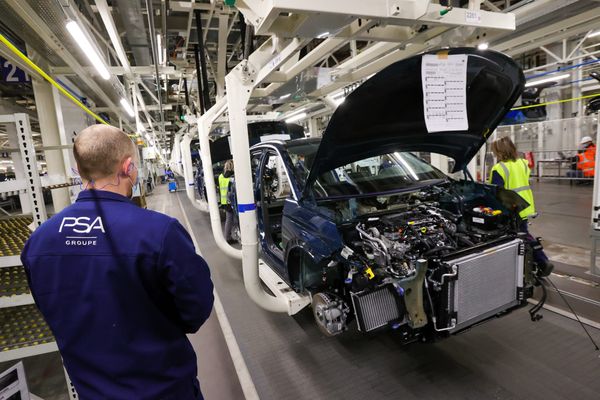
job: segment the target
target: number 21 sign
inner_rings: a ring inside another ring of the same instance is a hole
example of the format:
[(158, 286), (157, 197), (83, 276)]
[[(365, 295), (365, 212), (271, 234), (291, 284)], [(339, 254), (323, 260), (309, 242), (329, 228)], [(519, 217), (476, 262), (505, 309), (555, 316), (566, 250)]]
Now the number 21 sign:
[(19, 83), (30, 82), (30, 77), (22, 70), (4, 58), (0, 57), (0, 81), (7, 83)]

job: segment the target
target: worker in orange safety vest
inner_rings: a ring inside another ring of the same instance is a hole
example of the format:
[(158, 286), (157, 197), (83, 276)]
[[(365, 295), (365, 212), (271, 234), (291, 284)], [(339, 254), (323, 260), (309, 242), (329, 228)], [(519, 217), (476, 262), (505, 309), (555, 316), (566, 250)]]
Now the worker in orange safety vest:
[(566, 172), (568, 177), (577, 178), (593, 178), (595, 175), (595, 168), (596, 146), (590, 136), (584, 136), (580, 142), (580, 149), (577, 155), (573, 159), (576, 168)]

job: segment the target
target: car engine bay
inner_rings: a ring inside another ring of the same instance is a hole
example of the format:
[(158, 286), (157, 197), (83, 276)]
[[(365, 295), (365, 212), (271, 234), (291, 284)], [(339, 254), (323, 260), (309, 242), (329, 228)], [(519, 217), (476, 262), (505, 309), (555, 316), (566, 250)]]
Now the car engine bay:
[(519, 305), (523, 305), (531, 294), (534, 281), (528, 247), (517, 231), (518, 218), (498, 199), (495, 187), (464, 181), (451, 181), (440, 185), (431, 186), (415, 191), (384, 197), (357, 199), (358, 204), (346, 206), (337, 202), (329, 202), (324, 206), (341, 218), (349, 212), (345, 207), (355, 207), (355, 219), (342, 221), (338, 226), (345, 244), (337, 260), (330, 262), (324, 273), (323, 281), (329, 285), (325, 294), (317, 293), (313, 299), (313, 308), (317, 322), (323, 332), (329, 335), (335, 335), (347, 329), (347, 324), (356, 318), (359, 331), (366, 332), (387, 328), (400, 330), (405, 341), (426, 340), (443, 337)]

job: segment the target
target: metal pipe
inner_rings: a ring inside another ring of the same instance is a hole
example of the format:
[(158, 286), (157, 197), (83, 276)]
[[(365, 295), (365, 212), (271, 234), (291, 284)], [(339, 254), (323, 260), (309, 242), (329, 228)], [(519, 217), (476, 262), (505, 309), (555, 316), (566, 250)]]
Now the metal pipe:
[(160, 83), (157, 46), (155, 38), (156, 38), (156, 33), (154, 23), (154, 13), (152, 4), (152, 0), (145, 0), (146, 5), (147, 9), (149, 26), (150, 30), (150, 37), (152, 53), (154, 61), (155, 71), (155, 77), (157, 88), (157, 95), (159, 102), (159, 110), (161, 122), (161, 132), (164, 139), (165, 126), (164, 121), (162, 98)]
[(258, 252), (257, 214), (252, 183), (252, 173), (250, 159), (248, 129), (247, 124), (246, 109), (254, 84), (244, 79), (244, 75), (248, 68), (246, 59), (240, 63), (226, 78), (226, 99), (228, 106), (231, 135), (231, 148), (235, 167), (236, 193), (238, 202), (239, 218), (242, 243), (242, 264), (244, 284), (249, 297), (261, 307), (271, 312), (288, 312), (288, 305), (285, 299), (272, 296), (264, 291), (259, 275)]
[[(205, 89), (200, 94), (204, 96), (204, 101), (206, 111), (211, 107), (211, 103), (209, 94), (209, 90), (207, 72), (207, 67), (206, 63), (204, 41), (202, 32), (202, 24), (201, 13), (199, 10), (195, 10), (196, 25), (197, 33), (198, 45), (200, 53), (199, 56), (202, 69), (201, 68), (202, 87)], [(196, 52), (198, 52), (198, 48), (196, 48)], [(197, 77), (200, 79), (200, 76)]]
[(179, 145), (181, 154), (183, 172), (183, 176), (185, 181), (185, 186), (186, 194), (192, 205), (197, 209), (206, 212), (207, 210), (207, 206), (204, 202), (200, 202), (195, 198), (194, 185), (195, 184), (194, 179), (190, 145), (194, 135), (197, 131), (197, 127), (194, 127), (191, 132), (184, 135), (181, 140)]
[[(445, 328), (438, 328), (437, 325), (437, 319), (435, 315), (435, 312), (433, 312), (431, 317), (435, 331), (439, 332), (448, 331), (452, 330), (456, 328), (456, 322), (457, 322), (455, 318), (452, 318), (450, 322), (451, 322), (450, 326), (449, 326)], [(424, 284), (427, 295), (431, 309), (434, 310), (432, 299), (429, 290), (427, 279), (424, 279)]]
[(226, 240), (223, 234), (218, 204), (216, 186), (214, 180), (214, 175), (210, 150), (210, 143), (209, 139), (210, 129), (214, 121), (225, 111), (227, 103), (225, 97), (218, 101), (215, 105), (200, 117), (197, 122), (202, 166), (204, 173), (204, 180), (206, 189), (207, 203), (211, 223), (211, 227), (217, 246), (228, 255), (238, 259), (242, 259), (242, 251), (231, 246)]

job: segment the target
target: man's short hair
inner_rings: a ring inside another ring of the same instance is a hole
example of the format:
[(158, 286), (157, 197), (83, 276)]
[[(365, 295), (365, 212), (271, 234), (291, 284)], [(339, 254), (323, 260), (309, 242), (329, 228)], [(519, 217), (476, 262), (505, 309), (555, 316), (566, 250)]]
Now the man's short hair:
[(98, 180), (112, 175), (116, 173), (123, 162), (130, 156), (136, 161), (138, 156), (136, 147), (129, 137), (120, 129), (110, 126), (97, 124), (86, 128), (77, 135), (74, 145), (73, 152), (78, 168), (79, 173), (82, 178), (88, 180)]

